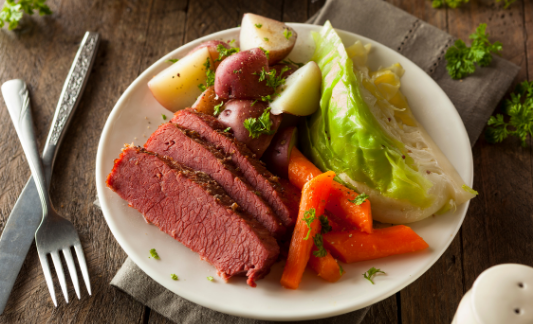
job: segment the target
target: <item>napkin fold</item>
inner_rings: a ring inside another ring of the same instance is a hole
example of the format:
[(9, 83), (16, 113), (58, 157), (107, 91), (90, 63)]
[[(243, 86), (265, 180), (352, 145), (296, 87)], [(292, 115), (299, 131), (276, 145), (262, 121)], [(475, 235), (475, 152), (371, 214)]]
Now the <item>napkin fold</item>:
[[(373, 0), (328, 0), (322, 9), (307, 22), (322, 25), (329, 20), (335, 28), (353, 32), (379, 42), (397, 51), (411, 60), (429, 74), (447, 94), (457, 109), (464, 123), (472, 145), (476, 142), (490, 116), (510, 86), (519, 70), (518, 66), (495, 55), (491, 66), (478, 69), (475, 73), (460, 81), (451, 79), (447, 73), (444, 55), (447, 49), (455, 40), (452, 36), (383, 1)], [(271, 322), (242, 318), (228, 315), (208, 309), (188, 301), (169, 291), (149, 277), (128, 258), (111, 282), (112, 285), (131, 295), (137, 300), (176, 323), (198, 324), (203, 323), (238, 324), (262, 324)], [(328, 319), (302, 322), (317, 324), (327, 323), (344, 324), (360, 324), (369, 308), (365, 308), (354, 312)]]

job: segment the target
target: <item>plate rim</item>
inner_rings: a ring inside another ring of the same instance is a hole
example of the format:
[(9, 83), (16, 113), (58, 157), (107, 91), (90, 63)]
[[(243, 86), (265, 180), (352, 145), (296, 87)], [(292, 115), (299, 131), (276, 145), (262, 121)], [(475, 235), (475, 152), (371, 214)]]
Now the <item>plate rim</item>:
[[(258, 315), (241, 309), (227, 309), (214, 304), (210, 304), (189, 296), (175, 295), (202, 306), (230, 315), (261, 320), (287, 321), (320, 319), (344, 314), (364, 308), (381, 301), (400, 291), (418, 279), (434, 265), (448, 249), (462, 225), (468, 211), (470, 200), (464, 204), (464, 211), (451, 235), (444, 244), (444, 248), (439, 252), (419, 270), (394, 288), (390, 294), (386, 294), (374, 299), (351, 307), (335, 308), (331, 310), (313, 313), (311, 309), (308, 314), (296, 314), (291, 316), (271, 314)], [(155, 62), (138, 76), (134, 80), (121, 95), (108, 116), (98, 143), (96, 162), (96, 185), (98, 197), (105, 197), (100, 193), (107, 188), (104, 180), (108, 172), (103, 170), (104, 158), (102, 150), (105, 141), (112, 129), (111, 120), (120, 113), (118, 108), (128, 100), (129, 95), (152, 71), (157, 69), (163, 62), (174, 56), (176, 52), (180, 51), (187, 47), (191, 48), (202, 42), (220, 37), (224, 34), (240, 30), (240, 26), (216, 32), (191, 41), (169, 52)], [(418, 69), (425, 74), (444, 96), (447, 100), (447, 104), (454, 108), (452, 112), (460, 122), (461, 137), (471, 146), (464, 124), (454, 104), (437, 82), (422, 69), (408, 58), (379, 42), (359, 34), (335, 28), (338, 33), (354, 36), (363, 41), (376, 43), (393, 52), (397, 55), (410, 62)], [(115, 233), (116, 229), (108, 220), (107, 202), (100, 198), (101, 209), (107, 224), (113, 235), (125, 253), (137, 264), (137, 256), (133, 253), (129, 254), (121, 237)], [(467, 185), (473, 186), (474, 168), (472, 150), (469, 150), (468, 158), (470, 166), (471, 179), (463, 179)], [(317, 30), (323, 26), (303, 23), (286, 23), (290, 26), (295, 26)], [(144, 269), (138, 265), (141, 270), (153, 280), (167, 289), (164, 283), (150, 275), (150, 269)]]

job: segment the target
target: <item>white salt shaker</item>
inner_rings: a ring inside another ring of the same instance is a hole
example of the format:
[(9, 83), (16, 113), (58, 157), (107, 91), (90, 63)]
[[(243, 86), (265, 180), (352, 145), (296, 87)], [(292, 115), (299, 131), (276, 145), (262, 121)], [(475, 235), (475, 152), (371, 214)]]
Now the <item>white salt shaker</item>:
[(476, 280), (471, 290), (468, 291), (462, 299), (451, 324), (533, 324), (533, 268), (528, 266), (517, 264), (502, 264), (490, 268), (484, 271)]

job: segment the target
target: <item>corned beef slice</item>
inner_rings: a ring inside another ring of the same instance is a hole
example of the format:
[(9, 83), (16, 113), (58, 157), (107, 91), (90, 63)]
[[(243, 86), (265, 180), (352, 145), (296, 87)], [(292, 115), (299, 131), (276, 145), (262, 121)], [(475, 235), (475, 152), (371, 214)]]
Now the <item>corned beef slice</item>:
[(148, 222), (153, 224), (199, 254), (201, 258), (206, 260), (215, 266), (220, 276), (225, 279), (239, 275), (246, 275), (250, 286), (255, 287), (255, 280), (262, 278), (269, 272), (271, 265), (278, 259), (279, 247), (274, 239), (263, 226), (246, 214), (240, 212), (233, 201), (216, 182), (205, 173), (192, 170), (172, 160), (147, 151), (139, 147), (127, 146), (116, 161), (114, 167), (107, 179), (107, 185), (133, 207), (140, 211)]
[[(209, 115), (197, 112), (193, 109), (189, 108), (177, 112), (171, 122), (179, 125), (184, 128), (196, 131), (203, 138), (212, 144), (222, 149), (227, 155), (232, 157), (232, 160), (241, 171), (248, 182), (261, 193), (263, 198), (267, 201), (285, 226), (292, 226), (297, 219), (298, 209), (292, 209), (289, 207), (290, 203), (287, 199), (284, 187), (280, 185), (278, 178), (268, 171), (265, 167), (244, 144), (234, 139), (232, 134), (222, 132), (225, 128), (217, 119)], [(292, 186), (289, 182), (288, 186)]]
[(235, 168), (230, 158), (211, 144), (203, 140), (196, 132), (182, 128), (175, 124), (167, 123), (161, 125), (149, 138), (144, 147), (148, 150), (164, 156), (167, 156), (182, 164), (195, 170), (205, 172), (221, 185), (230, 197), (234, 199), (243, 210), (251, 215), (277, 238), (281, 238), (287, 230), (268, 205), (256, 192)]

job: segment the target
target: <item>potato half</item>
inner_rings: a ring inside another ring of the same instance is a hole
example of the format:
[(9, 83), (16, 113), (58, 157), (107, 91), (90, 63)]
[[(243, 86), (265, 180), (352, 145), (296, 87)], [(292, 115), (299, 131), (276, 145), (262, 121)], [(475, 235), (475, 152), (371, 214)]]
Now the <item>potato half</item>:
[(269, 65), (272, 65), (282, 60), (290, 53), (294, 46), (297, 38), (297, 34), (295, 30), (281, 22), (258, 15), (247, 13), (243, 17), (240, 34), (240, 47), (243, 51), (255, 48), (262, 48), (269, 51)]

